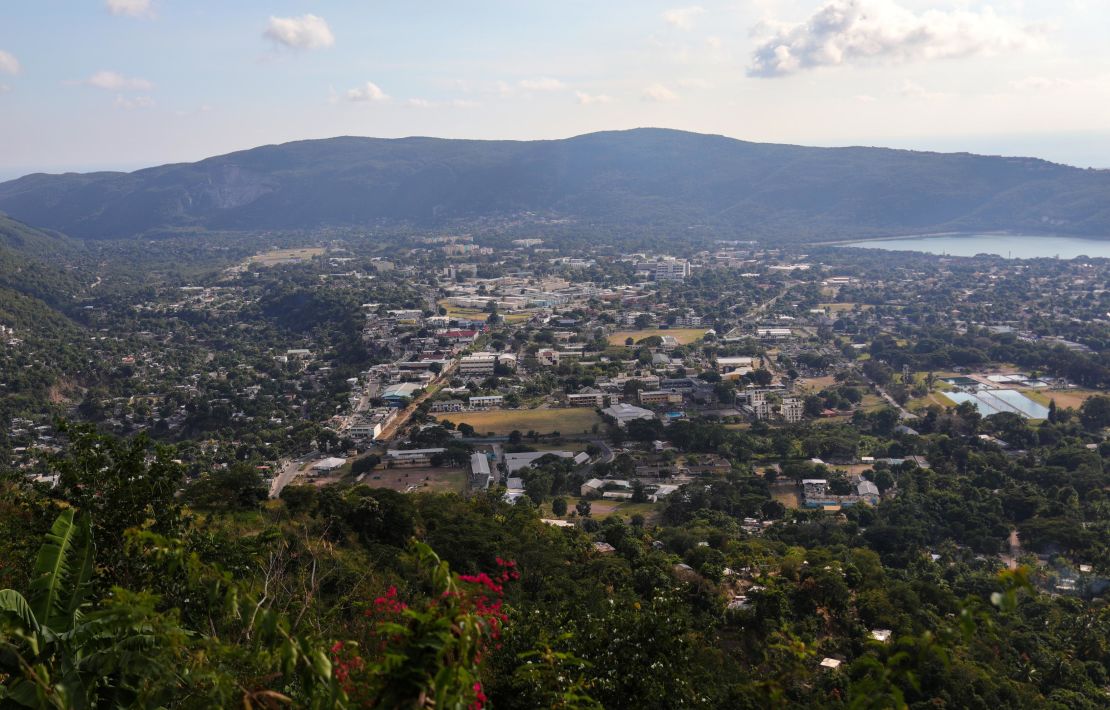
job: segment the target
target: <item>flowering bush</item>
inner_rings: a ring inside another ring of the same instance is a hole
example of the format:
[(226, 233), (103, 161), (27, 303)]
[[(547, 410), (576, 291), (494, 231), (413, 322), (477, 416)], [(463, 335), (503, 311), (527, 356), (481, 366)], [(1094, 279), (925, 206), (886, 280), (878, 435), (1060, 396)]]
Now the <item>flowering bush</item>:
[(520, 578), (514, 561), (497, 558), (497, 572), (472, 575), (456, 575), (426, 544), (412, 543), (411, 552), (431, 584), (433, 594), (421, 600), (401, 601), (396, 587), (391, 587), (365, 610), (370, 638), (362, 647), (352, 642), (336, 642), (331, 649), (335, 679), (352, 704), (367, 707), (426, 707), (481, 710), (488, 701), (479, 676), (480, 665), (490, 646), (498, 644), (507, 616), (502, 607), (505, 585)]

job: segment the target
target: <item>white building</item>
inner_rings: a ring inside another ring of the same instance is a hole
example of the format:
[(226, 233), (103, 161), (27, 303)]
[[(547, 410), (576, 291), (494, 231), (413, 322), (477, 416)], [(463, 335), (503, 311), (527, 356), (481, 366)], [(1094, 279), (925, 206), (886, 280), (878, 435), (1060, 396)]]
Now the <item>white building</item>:
[(602, 410), (602, 413), (613, 418), (621, 428), (625, 427), (629, 421), (638, 420), (651, 420), (655, 418), (655, 414), (649, 410), (625, 403), (618, 403)]
[(494, 353), (484, 352), (480, 352), (461, 358), (459, 362), (459, 373), (463, 376), (481, 376), (494, 374), (496, 363), (497, 365), (497, 357)]
[(657, 262), (654, 266), (654, 277), (656, 281), (683, 281), (690, 273), (690, 264), (684, 259), (667, 258)]
[(487, 395), (485, 396), (473, 396), (468, 398), (469, 405), (471, 409), (486, 409), (495, 407), (499, 407), (503, 404), (504, 398), (502, 395)]

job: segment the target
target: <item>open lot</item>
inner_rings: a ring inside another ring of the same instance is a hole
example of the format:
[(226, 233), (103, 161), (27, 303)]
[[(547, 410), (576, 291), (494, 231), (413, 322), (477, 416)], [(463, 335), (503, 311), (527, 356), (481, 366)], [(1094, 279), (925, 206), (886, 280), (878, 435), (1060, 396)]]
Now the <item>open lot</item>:
[(635, 342), (649, 337), (669, 335), (675, 337), (680, 344), (689, 344), (702, 338), (706, 332), (706, 328), (678, 328), (668, 329), (652, 328), (640, 330), (624, 330), (615, 332), (609, 336), (608, 341), (611, 345), (624, 345), (627, 338), (632, 337)]
[(1038, 403), (1048, 406), (1051, 400), (1055, 400), (1057, 407), (1061, 409), (1079, 409), (1088, 398), (1098, 395), (1098, 391), (1081, 389), (1069, 390), (1037, 390), (1021, 389), (1021, 393)]
[[(441, 301), (436, 304), (447, 310), (447, 316), (453, 318), (484, 321), (490, 314), (479, 309), (461, 308), (450, 305), (445, 301)], [(508, 313), (500, 313), (507, 323), (523, 322), (532, 317), (533, 312), (512, 312)]]
[[(622, 501), (599, 499), (592, 499), (590, 517), (596, 520), (603, 520), (614, 515), (618, 515), (626, 519), (636, 514), (643, 515), (647, 524), (654, 524), (658, 522), (661, 516), (661, 504), (643, 503), (634, 503), (627, 501)], [(579, 498), (567, 496), (568, 512), (574, 511)], [(545, 505), (545, 515), (550, 513), (550, 503)], [(564, 516), (568, 520), (580, 520), (577, 517), (573, 518)]]
[(452, 492), (461, 493), (465, 492), (467, 474), (465, 470), (460, 468), (400, 468), (376, 470), (367, 473), (360, 483), (374, 488), (386, 488), (400, 492), (430, 492), (443, 493)]
[(308, 247), (306, 248), (282, 249), (261, 253), (251, 257), (248, 262), (265, 266), (273, 266), (279, 264), (305, 261), (325, 253), (325, 247)]
[(868, 310), (873, 309), (874, 306), (870, 304), (859, 304), (848, 302), (835, 302), (831, 303), (819, 303), (818, 308), (826, 309), (831, 313), (839, 313), (853, 310), (858, 304), (859, 306), (861, 310)]
[(474, 427), (476, 433), (480, 435), (492, 433), (496, 435), (506, 435), (515, 430), (525, 433), (532, 430), (545, 435), (557, 431), (564, 435), (579, 434), (591, 431), (595, 424), (601, 425), (602, 420), (592, 408), (560, 408), (556, 409), (496, 410), (476, 412), (456, 412), (446, 413), (440, 418), (458, 424), (467, 423)]

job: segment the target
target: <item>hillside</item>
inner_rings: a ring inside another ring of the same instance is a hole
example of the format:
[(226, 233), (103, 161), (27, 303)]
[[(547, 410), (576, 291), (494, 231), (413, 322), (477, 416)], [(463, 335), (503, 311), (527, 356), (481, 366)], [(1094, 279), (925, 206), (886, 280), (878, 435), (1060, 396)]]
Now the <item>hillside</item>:
[(345, 137), (266, 146), (186, 164), (174, 164), (127, 173), (35, 174), (0, 184), (0, 209), (24, 221), (83, 238), (113, 238), (191, 229), (250, 230), (355, 225), (386, 219), (430, 226), (475, 218), (532, 215), (626, 228), (684, 229), (696, 225), (718, 234), (767, 238), (804, 238), (972, 229), (1049, 231), (1090, 236), (1110, 236), (1110, 171), (1081, 170), (1036, 159), (914, 152), (874, 148), (818, 148), (745, 142), (724, 137), (655, 129), (590, 134), (564, 140), (519, 142), (409, 138), (393, 140)]
[(56, 307), (66, 305), (78, 289), (78, 281), (74, 275), (59, 265), (61, 256), (72, 253), (81, 246), (65, 237), (28, 226), (0, 213), (0, 288), (6, 288)]

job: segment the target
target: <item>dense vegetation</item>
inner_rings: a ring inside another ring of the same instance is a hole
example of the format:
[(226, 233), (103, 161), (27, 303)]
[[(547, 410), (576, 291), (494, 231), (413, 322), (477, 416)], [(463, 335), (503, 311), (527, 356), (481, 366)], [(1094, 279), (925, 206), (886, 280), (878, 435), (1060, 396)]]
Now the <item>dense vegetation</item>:
[[(172, 450), (139, 438), (123, 442), (80, 427), (65, 430), (66, 446), (51, 465), (61, 475), (56, 489), (40, 488), (12, 476), (0, 486), (0, 599), (0, 702), (8, 706), (296, 706), (453, 707), (763, 707), (785, 704), (830, 707), (1104, 708), (1110, 663), (1110, 618), (1098, 580), (1068, 597), (1037, 593), (1064, 575), (1072, 559), (1110, 568), (1105, 502), (1107, 445), (1084, 447), (1102, 421), (1070, 416), (1033, 427), (1014, 417), (981, 418), (967, 409), (921, 422), (921, 433), (890, 436), (880, 415), (839, 431), (815, 432), (805, 427), (737, 432), (706, 422), (674, 424), (663, 434), (689, 451), (731, 449), (732, 473), (687, 486), (667, 503), (658, 522), (615, 516), (596, 522), (585, 505), (576, 528), (549, 527), (526, 499), (514, 506), (489, 495), (408, 495), (351, 484), (288, 487), (277, 502), (264, 503), (256, 470), (240, 465), (179, 490), (185, 475)], [(766, 492), (769, 477), (741, 461), (778, 462), (783, 477), (810, 477), (814, 466), (775, 454), (805, 449), (814, 435), (926, 454), (933, 467), (879, 467), (870, 477), (899, 494), (876, 507), (854, 507), (842, 515), (777, 509)], [(1006, 572), (996, 556), (1015, 525), (1029, 549), (1053, 551), (1053, 565)], [(977, 433), (1027, 442), (1024, 457), (1007, 456)], [(758, 536), (742, 525), (752, 515), (778, 520)], [(891, 629), (894, 638), (884, 643), (869, 638), (872, 629)], [(818, 665), (822, 657), (845, 661), (835, 670)]]

